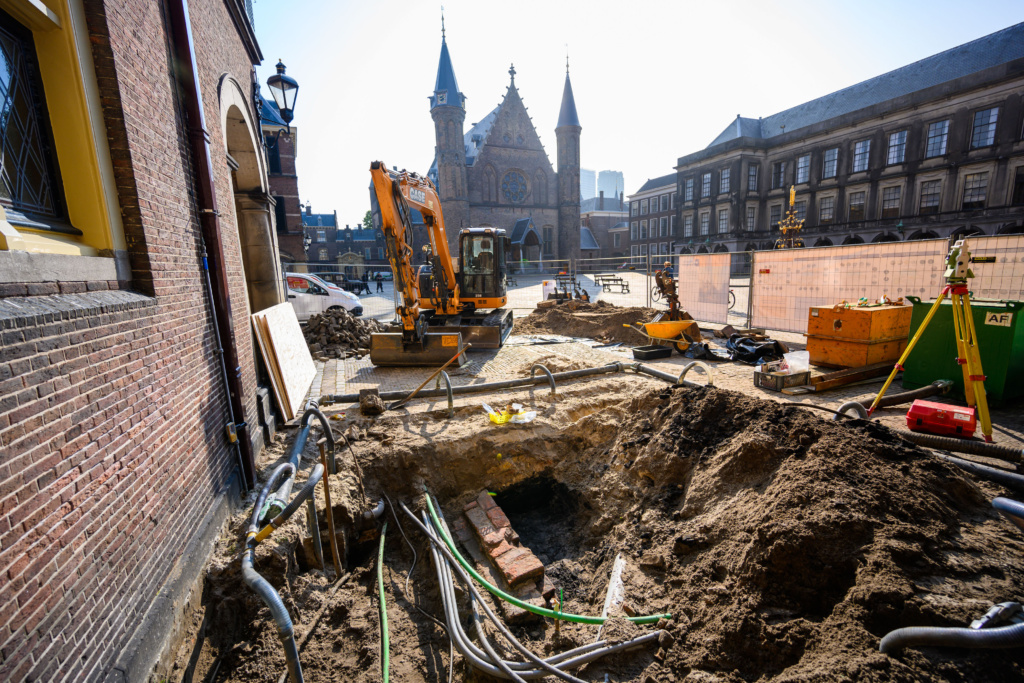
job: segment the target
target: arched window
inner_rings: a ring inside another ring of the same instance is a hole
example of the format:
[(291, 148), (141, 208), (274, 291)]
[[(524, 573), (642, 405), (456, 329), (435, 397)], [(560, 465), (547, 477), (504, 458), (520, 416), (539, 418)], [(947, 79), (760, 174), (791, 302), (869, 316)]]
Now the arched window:
[(547, 203), (547, 193), (546, 176), (543, 170), (538, 169), (534, 174), (533, 193), (534, 203), (543, 205)]

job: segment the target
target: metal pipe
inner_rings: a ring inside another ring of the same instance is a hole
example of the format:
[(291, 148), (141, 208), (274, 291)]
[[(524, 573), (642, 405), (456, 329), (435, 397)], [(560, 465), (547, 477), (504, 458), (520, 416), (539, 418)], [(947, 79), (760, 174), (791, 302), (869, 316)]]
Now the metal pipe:
[(714, 383), (713, 373), (711, 367), (707, 364), (701, 361), (692, 361), (684, 366), (676, 381), (677, 384), (682, 384), (686, 375), (691, 369), (698, 368), (703, 371), (707, 379), (707, 386), (712, 386)]
[(692, 388), (703, 386), (689, 381), (681, 380), (679, 376), (675, 376), (668, 373), (640, 363), (634, 363), (631, 367), (637, 374), (644, 374), (670, 383), (674, 385), (680, 385)]
[(168, 3), (170, 23), (175, 59), (175, 73), (180, 84), (187, 115), (195, 184), (195, 196), (203, 244), (212, 247), (215, 276), (212, 280), (213, 310), (214, 325), (217, 330), (217, 346), (224, 351), (221, 355), (227, 382), (226, 389), (231, 407), (229, 414), (232, 421), (239, 418), (243, 421), (235, 423), (245, 489), (255, 485), (255, 460), (244, 419), (246, 414), (240, 362), (238, 355), (227, 270), (226, 248), (221, 237), (209, 137), (205, 122), (205, 117), (187, 0), (173, 0)]
[(363, 516), (364, 520), (369, 521), (372, 519), (379, 519), (385, 510), (384, 503), (385, 503), (383, 497), (376, 505), (374, 508), (363, 512)]
[[(541, 384), (550, 382), (547, 377), (531, 377), (498, 381), (487, 383), (457, 386), (452, 388), (452, 395), (458, 395), (508, 389)], [(555, 373), (551, 376), (558, 381), (574, 379), (623, 371), (626, 366), (622, 363), (617, 362), (605, 366)], [(358, 394), (350, 394), (338, 395), (323, 395), (320, 402), (325, 404), (338, 403), (353, 403), (358, 401)], [(420, 391), (416, 396), (423, 398), (446, 396), (448, 392), (444, 389)], [(393, 391), (380, 393), (381, 399), (386, 401), (401, 398), (407, 395), (407, 391)]]
[(861, 403), (854, 401), (850, 401), (841, 405), (832, 418), (833, 421), (837, 421), (841, 417), (847, 417), (847, 411), (853, 410), (860, 419), (868, 419), (868, 414), (867, 409)]
[(554, 377), (548, 368), (542, 364), (536, 364), (532, 366), (530, 375), (531, 379), (534, 378), (537, 370), (541, 370), (546, 375), (550, 385), (552, 394), (556, 394), (556, 385)]
[(267, 523), (259, 532), (256, 537), (256, 543), (261, 542), (290, 518), (303, 502), (312, 497), (315, 487), (322, 477), (324, 470), (323, 466), (317, 463), (303, 488), (285, 508), (281, 513)]
[(993, 457), (1011, 462), (1020, 463), (1024, 454), (1022, 449), (998, 444), (981, 442), (909, 431), (905, 430), (894, 430), (902, 438), (913, 443), (931, 448), (975, 455), (985, 457)]
[(444, 379), (447, 394), (448, 406), (448, 418), (451, 419), (454, 417), (454, 403), (451, 380), (447, 372), (442, 371), (439, 375), (435, 383), (435, 389), (439, 389), (441, 380)]
[(1024, 493), (1024, 476), (1003, 470), (986, 466), (972, 461), (936, 453), (937, 457), (958, 467), (963, 470), (967, 471), (1016, 491)]

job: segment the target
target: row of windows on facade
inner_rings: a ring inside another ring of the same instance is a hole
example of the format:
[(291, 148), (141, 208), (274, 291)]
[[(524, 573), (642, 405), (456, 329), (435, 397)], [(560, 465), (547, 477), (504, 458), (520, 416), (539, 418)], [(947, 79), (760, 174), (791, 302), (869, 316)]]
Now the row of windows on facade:
[(632, 221), (630, 228), (630, 239), (633, 241), (659, 237), (671, 236), (675, 236), (676, 232), (676, 216), (671, 216), (639, 221)]
[[(970, 145), (971, 150), (994, 145), (999, 106), (975, 112)], [(947, 153), (950, 119), (929, 123), (925, 143), (924, 158), (942, 157)], [(886, 155), (886, 166), (903, 164), (906, 159), (907, 129), (889, 133)], [(851, 173), (868, 171), (872, 140), (865, 139), (854, 142), (851, 163)], [(834, 147), (826, 150), (822, 158), (821, 179), (832, 179), (838, 176), (839, 147)], [(800, 184), (810, 182), (811, 158), (809, 153), (796, 158), (795, 183)], [(780, 161), (772, 164), (771, 173), (771, 189), (784, 188), (786, 180), (787, 161)], [(752, 164), (748, 167), (747, 188), (748, 192), (757, 192), (759, 188), (759, 165)], [(719, 194), (731, 192), (731, 169), (721, 169), (719, 173)], [(710, 197), (712, 192), (712, 172), (706, 172), (701, 175), (700, 198)], [(684, 201), (689, 202), (694, 200), (695, 178), (686, 178), (684, 182)]]
[(667, 256), (675, 252), (676, 242), (672, 242), (665, 242), (647, 244), (631, 245), (630, 250), (631, 257), (645, 257), (649, 254), (653, 256), (658, 256), (662, 255)]
[[(987, 199), (988, 171), (965, 175), (961, 210), (971, 210), (984, 208)], [(943, 180), (932, 180), (921, 183), (920, 200), (917, 214), (924, 215), (939, 213)], [(882, 187), (880, 218), (895, 218), (901, 216), (902, 196), (902, 186)], [(850, 222), (866, 220), (867, 191), (858, 191), (849, 193), (846, 219)], [(830, 224), (836, 221), (836, 197), (824, 197), (818, 200), (818, 224)], [(1024, 205), (1024, 168), (1018, 168), (1012, 203)], [(729, 209), (718, 210), (717, 235), (729, 232)], [(712, 212), (699, 213), (699, 235), (709, 235)], [(770, 215), (769, 224), (775, 229), (781, 220), (783, 208), (782, 203), (769, 207)], [(756, 230), (756, 207), (747, 207), (745, 230), (752, 232)], [(683, 237), (691, 237), (694, 233), (694, 215), (683, 216)], [(805, 220), (807, 216), (807, 200), (794, 202), (794, 208), (797, 220)], [(641, 239), (645, 231), (641, 229)]]
[(676, 191), (658, 196), (631, 202), (631, 216), (644, 215), (661, 211), (675, 210), (676, 206)]
[[(329, 250), (326, 248), (320, 248), (318, 251), (318, 261), (329, 261)], [(372, 259), (373, 248), (367, 246), (364, 250), (364, 259), (368, 260)], [(383, 260), (385, 257), (384, 248), (379, 247), (375, 249), (377, 253), (376, 259)]]

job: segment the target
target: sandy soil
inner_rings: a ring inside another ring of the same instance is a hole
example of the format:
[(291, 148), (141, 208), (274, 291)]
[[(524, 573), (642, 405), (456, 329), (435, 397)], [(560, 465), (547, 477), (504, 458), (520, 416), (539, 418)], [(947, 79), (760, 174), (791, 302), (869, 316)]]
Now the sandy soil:
[[(965, 625), (998, 602), (1024, 599), (1024, 535), (997, 516), (988, 501), (1005, 490), (972, 480), (875, 423), (831, 422), (809, 411), (713, 388), (673, 388), (642, 378), (621, 375), (563, 386), (555, 398), (540, 390), (481, 398), (496, 406), (515, 399), (539, 413), (529, 425), (495, 427), (476, 408), (460, 408), (451, 422), (438, 413), (395, 414), (340, 423), (353, 437), (353, 448), (338, 451), (340, 476), (331, 483), (335, 515), (348, 534), (346, 582), (340, 587), (312, 565), (301, 543), (307, 525), (300, 512), (258, 549), (257, 568), (281, 593), (300, 637), (315, 629), (300, 653), (307, 681), (380, 680), (374, 527), (360, 530), (356, 518), (383, 493), (416, 507), (424, 485), (442, 501), (449, 520), (482, 488), (494, 491), (521, 538), (548, 566), (565, 591), (566, 611), (599, 614), (616, 553), (626, 557), (625, 583), (628, 607), (638, 613), (671, 612), (661, 644), (607, 658), (576, 672), (584, 680), (722, 682), (761, 681), (972, 681), (1022, 680), (1024, 652), (915, 648), (891, 657), (877, 652), (879, 638), (892, 629), (912, 625)], [(182, 670), (195, 654), (195, 681), (235, 682), (276, 681), (284, 670), (283, 653), (267, 609), (241, 582), (237, 559), (248, 511), (242, 511), (228, 524), (207, 574), (204, 612), (194, 615), (193, 636), (178, 656)], [(407, 593), (405, 583), (414, 556), (390, 517), (384, 561), (391, 637), (391, 680), (406, 682), (447, 680), (449, 639), (415, 608), (440, 616), (439, 594), (423, 538), (404, 518), (401, 525), (420, 556)], [(549, 654), (594, 640), (597, 627), (547, 622), (513, 629), (535, 652)], [(485, 680), (455, 654), (454, 680)], [(617, 620), (605, 633), (623, 637), (649, 629)], [(280, 445), (260, 463), (265, 473), (285, 451)], [(365, 499), (351, 461), (355, 455), (365, 476)], [(327, 537), (322, 496), (318, 497), (322, 533)]]
[(537, 334), (557, 334), (566, 336), (587, 337), (611, 343), (616, 342), (633, 345), (646, 344), (646, 337), (638, 332), (625, 328), (623, 324), (634, 324), (652, 321), (660, 311), (644, 307), (619, 307), (607, 302), (583, 303), (575, 300), (545, 309), (537, 309), (529, 315), (515, 320), (514, 334), (524, 335)]

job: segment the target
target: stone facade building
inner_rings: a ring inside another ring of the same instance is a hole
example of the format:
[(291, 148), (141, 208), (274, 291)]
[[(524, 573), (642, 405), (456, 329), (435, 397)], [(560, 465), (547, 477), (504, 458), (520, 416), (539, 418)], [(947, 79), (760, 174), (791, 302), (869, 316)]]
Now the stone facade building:
[(253, 484), (255, 459), (266, 442), (258, 407), (260, 375), (248, 314), (285, 300), (254, 83), (254, 66), (262, 61), (248, 4), (242, 0), (48, 0), (44, 3), (0, 1), (3, 60), (11, 109), (0, 124), (5, 149), (0, 208), (0, 625), (0, 681), (137, 681), (167, 677), (168, 669), (153, 669), (163, 637), (173, 628), (240, 486)]
[[(603, 192), (598, 197), (583, 200), (581, 204), (581, 230), (589, 231), (594, 244), (598, 245), (595, 257), (605, 258), (626, 256), (629, 252), (628, 233), (628, 209), (621, 196), (606, 197)], [(586, 234), (582, 240), (587, 241)]]
[[(386, 246), (380, 229), (364, 229), (362, 223), (340, 227), (336, 213), (313, 214), (311, 205), (307, 203), (302, 216), (305, 231), (310, 240), (309, 253), (309, 270), (329, 280), (336, 280), (338, 275), (349, 277), (360, 277), (366, 269), (372, 273), (381, 270), (390, 269), (386, 256)], [(424, 228), (420, 214), (412, 210), (414, 235), (420, 236)]]
[(556, 128), (558, 172), (553, 168), (515, 84), (515, 68), (509, 68), (510, 82), (502, 103), (465, 132), (466, 98), (458, 87), (444, 35), (434, 92), (430, 98), (431, 114), (435, 124), (436, 154), (428, 175), (438, 189), (451, 250), (457, 254), (457, 233), (464, 227), (492, 227), (505, 229), (510, 235), (519, 219), (530, 218), (540, 247), (539, 257), (548, 260), (578, 257), (580, 252), (580, 126), (567, 69), (559, 118)]
[[(644, 260), (648, 255), (660, 257), (674, 253), (677, 240), (677, 213), (676, 174), (670, 174), (656, 178), (647, 180), (636, 193), (629, 196), (629, 254), (633, 259)], [(660, 261), (656, 259), (651, 262), (660, 265)]]
[(779, 234), (776, 226), (786, 211), (790, 186), (795, 186), (797, 215), (806, 219), (802, 233), (806, 246), (815, 246), (1024, 232), (1024, 24), (1017, 25), (763, 119), (737, 118), (705, 149), (679, 158), (676, 177), (680, 251), (691, 252), (771, 249)]

